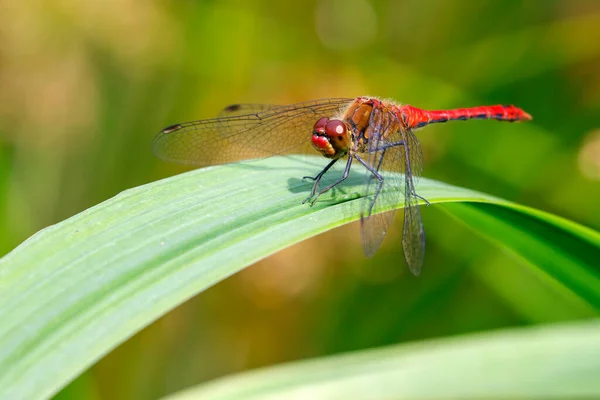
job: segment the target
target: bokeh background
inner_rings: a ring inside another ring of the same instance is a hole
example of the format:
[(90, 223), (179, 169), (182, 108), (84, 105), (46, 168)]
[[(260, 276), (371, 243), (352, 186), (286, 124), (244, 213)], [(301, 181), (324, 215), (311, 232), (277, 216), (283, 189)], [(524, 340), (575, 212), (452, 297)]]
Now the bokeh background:
[[(600, 230), (600, 2), (593, 0), (418, 1), (320, 0), (299, 1), (33, 0), (0, 3), (0, 256), (40, 229), (62, 220), (129, 188), (185, 171), (184, 167), (167, 164), (153, 157), (150, 146), (154, 133), (170, 123), (215, 116), (224, 105), (240, 102), (287, 103), (325, 97), (374, 95), (428, 108), (456, 107), (503, 103), (516, 103), (535, 117), (529, 124), (501, 124), (488, 121), (442, 124), (419, 131), (425, 155), (424, 176), (475, 189), (564, 216)], [(219, 284), (169, 313), (113, 351), (65, 389), (57, 398), (150, 399), (227, 374), (282, 362), (433, 337), (590, 317), (595, 311), (540, 273), (447, 216), (439, 205), (422, 209), (429, 243), (422, 277), (414, 279), (402, 264), (399, 219), (376, 257), (367, 261), (362, 254), (358, 224), (347, 225), (282, 251)]]

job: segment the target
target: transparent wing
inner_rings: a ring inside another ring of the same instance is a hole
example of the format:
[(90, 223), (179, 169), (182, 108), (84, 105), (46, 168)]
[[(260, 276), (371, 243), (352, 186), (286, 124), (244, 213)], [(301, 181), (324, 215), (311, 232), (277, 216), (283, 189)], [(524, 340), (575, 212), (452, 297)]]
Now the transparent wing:
[(201, 166), (226, 163), (252, 158), (256, 158), (288, 153), (304, 143), (309, 143), (313, 125), (320, 118), (324, 116), (332, 117), (337, 114), (353, 100), (344, 97), (311, 101), (284, 106), (242, 104), (229, 106), (222, 113), (223, 117), (176, 124), (166, 128), (157, 135), (153, 142), (154, 153), (159, 157), (168, 161)]
[(217, 118), (229, 117), (241, 115), (254, 114), (263, 112), (272, 109), (280, 107), (286, 107), (281, 105), (265, 104), (255, 104), (247, 103), (245, 104), (232, 104), (227, 106), (218, 114)]
[(366, 195), (361, 206), (361, 231), (364, 250), (366, 255), (370, 257), (378, 250), (395, 215), (395, 209), (381, 213), (373, 214), (373, 209), (377, 203), (389, 202), (394, 205), (400, 203), (400, 196), (401, 180), (396, 176), (385, 176), (384, 171), (397, 171), (401, 162), (402, 150), (401, 146), (390, 146), (394, 142), (398, 142), (402, 140), (397, 122), (390, 119), (388, 114), (378, 108), (374, 108), (372, 113), (368, 130), (370, 137), (368, 151), (365, 156), (368, 165), (384, 177), (383, 186), (375, 173), (369, 172), (366, 176)]
[[(386, 110), (375, 108), (372, 114), (370, 125), (371, 133), (368, 152), (366, 156), (367, 163), (385, 178), (380, 190), (380, 183), (375, 174), (367, 174), (367, 194), (361, 206), (361, 228), (364, 250), (368, 257), (374, 254), (380, 246), (390, 225), (394, 219), (395, 209), (377, 214), (370, 213), (376, 203), (383, 203), (398, 204), (403, 194), (405, 203), (404, 212), (403, 247), (405, 259), (412, 273), (416, 275), (420, 273), (424, 258), (425, 241), (423, 227), (413, 181), (420, 176), (422, 169), (422, 154), (419, 142), (411, 131), (402, 129), (394, 115)], [(386, 171), (403, 173), (392, 175), (384, 173)]]
[(425, 235), (417, 196), (414, 183), (420, 176), (422, 171), (422, 152), (420, 144), (410, 129), (402, 132), (405, 143), (403, 156), (404, 174), (404, 193), (405, 199), (404, 216), (403, 237), (402, 241), (405, 258), (411, 272), (416, 275), (420, 274), (424, 262), (425, 250)]

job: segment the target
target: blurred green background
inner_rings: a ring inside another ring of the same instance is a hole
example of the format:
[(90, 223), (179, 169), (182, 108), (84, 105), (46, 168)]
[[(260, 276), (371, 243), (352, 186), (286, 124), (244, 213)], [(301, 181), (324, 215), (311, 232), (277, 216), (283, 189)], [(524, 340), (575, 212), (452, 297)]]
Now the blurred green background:
[[(593, 0), (470, 1), (417, 0), (401, 1), (331, 0), (285, 2), (250, 0), (228, 1), (121, 1), (32, 0), (0, 3), (0, 255), (5, 254), (35, 232), (109, 198), (123, 190), (185, 171), (184, 167), (165, 163), (153, 157), (150, 144), (156, 131), (174, 122), (213, 117), (225, 105), (238, 102), (287, 103), (326, 97), (374, 95), (426, 108), (459, 107), (513, 102), (535, 116), (528, 124), (501, 124), (488, 121), (442, 124), (418, 131), (425, 155), (424, 176), (485, 192), (560, 215), (600, 230), (600, 2)], [(232, 277), (166, 315), (105, 357), (56, 397), (61, 398), (152, 399), (190, 385), (235, 372), (281, 362), (432, 337), (589, 317), (596, 312), (552, 281), (447, 216), (438, 205), (422, 209), (429, 245), (422, 277), (413, 278), (402, 263), (400, 219), (396, 223), (378, 254), (368, 261), (363, 255), (357, 223), (345, 226), (282, 251)]]

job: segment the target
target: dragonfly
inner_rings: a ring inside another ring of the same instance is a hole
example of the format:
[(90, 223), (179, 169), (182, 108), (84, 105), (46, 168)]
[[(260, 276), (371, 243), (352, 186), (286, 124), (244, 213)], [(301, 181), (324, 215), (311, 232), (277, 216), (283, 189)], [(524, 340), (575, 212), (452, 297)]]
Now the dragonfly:
[[(376, 203), (386, 201), (399, 206), (403, 199), (404, 215), (402, 237), (403, 254), (410, 271), (417, 276), (421, 272), (425, 255), (425, 236), (419, 203), (430, 205), (427, 200), (417, 194), (415, 187), (423, 167), (423, 152), (414, 131), (429, 124), (476, 119), (481, 119), (513, 122), (531, 120), (532, 116), (514, 105), (498, 105), (440, 110), (426, 110), (373, 97), (330, 98), (285, 105), (253, 104), (234, 104), (225, 108), (217, 118), (178, 123), (167, 127), (158, 133), (153, 142), (154, 153), (163, 160), (191, 165), (204, 166), (292, 153), (309, 143), (313, 149), (330, 160), (316, 176), (303, 177), (314, 182), (310, 194), (303, 202), (313, 204), (323, 194), (344, 182), (350, 174), (353, 163), (357, 163), (366, 169), (364, 191), (361, 196), (360, 213), (362, 243), (365, 255), (369, 258), (378, 250), (395, 215), (395, 207), (388, 211), (373, 213)], [(322, 185), (322, 179), (332, 166), (343, 159), (347, 159), (342, 175), (331, 184)]]

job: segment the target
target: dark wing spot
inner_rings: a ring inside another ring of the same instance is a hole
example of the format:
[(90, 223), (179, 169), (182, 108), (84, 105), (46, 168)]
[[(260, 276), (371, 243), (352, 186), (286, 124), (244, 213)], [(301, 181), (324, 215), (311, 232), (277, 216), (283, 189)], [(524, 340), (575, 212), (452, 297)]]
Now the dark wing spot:
[(174, 124), (163, 129), (162, 132), (164, 134), (169, 134), (178, 130), (182, 128), (183, 127), (179, 124)]
[(224, 108), (224, 111), (229, 112), (233, 112), (237, 111), (241, 109), (241, 104), (233, 104)]

